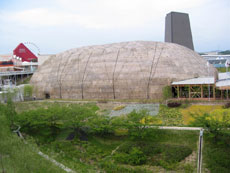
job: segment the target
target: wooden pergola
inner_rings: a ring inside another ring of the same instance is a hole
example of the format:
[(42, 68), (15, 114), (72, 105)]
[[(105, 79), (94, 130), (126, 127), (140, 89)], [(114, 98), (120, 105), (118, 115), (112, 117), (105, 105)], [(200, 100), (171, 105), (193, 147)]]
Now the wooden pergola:
[[(229, 99), (230, 97), (230, 85), (228, 86), (216, 86), (216, 81), (214, 77), (207, 77), (205, 78), (195, 78), (181, 81), (173, 82), (171, 86), (172, 86), (172, 93), (174, 98), (180, 99), (199, 100), (208, 100), (225, 99)], [(229, 88), (229, 93), (228, 91)]]
[[(172, 85), (172, 86), (176, 91), (176, 98), (181, 99), (191, 99), (195, 100), (206, 99), (215, 99), (215, 85), (193, 85), (190, 84), (186, 85)], [(208, 93), (206, 92), (204, 92), (204, 88), (208, 88)]]

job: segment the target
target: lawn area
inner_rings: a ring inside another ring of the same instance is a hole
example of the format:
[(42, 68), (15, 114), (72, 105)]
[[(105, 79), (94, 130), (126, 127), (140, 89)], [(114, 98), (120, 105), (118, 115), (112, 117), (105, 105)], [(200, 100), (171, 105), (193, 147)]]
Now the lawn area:
[[(146, 121), (149, 119), (144, 112), (136, 113), (131, 113), (126, 116), (116, 117), (110, 117), (96, 114), (99, 109), (94, 103), (82, 104), (61, 103), (43, 102), (26, 102), (24, 103), (16, 103), (17, 114), (15, 121), (22, 126), (22, 131), (26, 138), (32, 137), (42, 151), (71, 169), (83, 172), (96, 172), (100, 171), (111, 172), (153, 172), (169, 171), (192, 172), (196, 169), (197, 157), (197, 152), (198, 132), (160, 130), (153, 128), (142, 128), (143, 124), (143, 118), (146, 117)], [(151, 119), (154, 123), (156, 119)]]
[(201, 116), (205, 114), (206, 113), (212, 113), (219, 110), (223, 110), (223, 106), (221, 105), (191, 105), (186, 108), (180, 108), (180, 112), (181, 112), (183, 118), (183, 122), (185, 125), (189, 125), (194, 119), (191, 115), (192, 114)]
[[(153, 128), (141, 128), (150, 125), (157, 126), (161, 125), (168, 126), (190, 126), (194, 121), (192, 114), (201, 117), (206, 113), (211, 115), (204, 120), (223, 121), (223, 117), (218, 114), (224, 115), (229, 113), (230, 109), (225, 109), (220, 105), (188, 105), (175, 108), (170, 108), (164, 105), (160, 105), (159, 112), (156, 116), (149, 116), (146, 111), (140, 112), (134, 112), (117, 117), (111, 117), (107, 116), (108, 110), (100, 110), (96, 103), (92, 103), (54, 102), (33, 102), (15, 103), (17, 114), (14, 121), (22, 126), (22, 131), (27, 140), (33, 138), (33, 140), (43, 152), (68, 167), (79, 172), (98, 172), (102, 171), (109, 172), (163, 172), (167, 171), (186, 172), (195, 172), (197, 163), (197, 154), (198, 132), (189, 131), (160, 130)], [(229, 159), (228, 152), (228, 147), (213, 142), (213, 139), (210, 134), (205, 132), (204, 151), (203, 159), (204, 166), (212, 172), (218, 172), (219, 169), (223, 172), (228, 172)], [(117, 102), (114, 107), (110, 102), (110, 108), (118, 108)], [(104, 114), (98, 114), (99, 111), (104, 112)], [(29, 146), (27, 149), (33, 151)], [(14, 139), (18, 139), (14, 134)], [(54, 167), (49, 169), (58, 169)]]
[[(220, 110), (224, 110), (222, 105), (200, 105), (196, 104), (198, 105), (187, 105), (186, 107), (170, 108), (164, 105), (160, 105), (159, 110), (159, 112), (157, 116), (161, 121), (161, 125), (174, 126), (186, 126), (190, 124), (194, 119), (191, 114), (199, 115), (201, 116), (205, 113), (212, 113)], [(74, 103), (66, 101), (67, 102), (58, 102), (60, 101), (54, 102), (56, 101), (50, 102), (43, 101), (39, 102), (19, 102), (15, 103), (17, 113), (18, 112), (22, 112), (26, 110), (32, 110), (40, 108), (47, 108), (53, 105), (60, 105), (81, 104), (78, 102)], [(97, 111), (101, 114), (109, 114), (111, 110), (115, 109), (115, 108), (119, 107), (117, 103), (103, 103), (105, 104), (98, 103), (99, 108), (103, 108)], [(92, 104), (94, 103), (92, 102), (88, 102)], [(85, 103), (80, 103), (83, 104)]]
[[(230, 146), (228, 141), (228, 144), (223, 141), (225, 140), (219, 140), (219, 142), (214, 142), (213, 138), (209, 136), (206, 135), (204, 139), (204, 148), (203, 155), (204, 163), (203, 165), (204, 169), (202, 170), (207, 172), (205, 168), (207, 168), (209, 169), (211, 173), (229, 173), (230, 171)], [(230, 141), (230, 136), (228, 136), (227, 140)]]
[(166, 126), (189, 126), (194, 120), (194, 115), (197, 116), (202, 116), (206, 113), (216, 114), (220, 112), (228, 112), (228, 109), (224, 109), (222, 105), (187, 105), (185, 108), (183, 105), (179, 107), (174, 108), (170, 108), (164, 105), (160, 105), (160, 107), (158, 115), (155, 117), (160, 119), (162, 123), (161, 124), (161, 125)]
[(5, 173), (9, 173), (14, 172), (21, 173), (42, 172), (59, 173), (66, 172), (61, 169), (55, 165), (43, 158), (37, 154), (38, 150), (38, 148), (31, 138), (26, 145), (16, 134), (11, 132), (9, 127), (9, 123), (5, 116), (3, 114), (4, 106), (0, 105), (0, 123), (1, 121), (0, 130), (0, 172)]
[(48, 154), (51, 154), (53, 158), (63, 163), (74, 170), (89, 171), (95, 172), (99, 170), (109, 172), (154, 172), (170, 170), (185, 172), (192, 172), (196, 170), (197, 156), (197, 152), (198, 132), (159, 130), (153, 130), (154, 135), (146, 140), (132, 140), (127, 136), (116, 136), (112, 135), (102, 136), (88, 136), (88, 141), (80, 141), (77, 137), (72, 141), (67, 141), (63, 139), (56, 140), (48, 144), (44, 144), (40, 146), (43, 151)]
[[(225, 110), (222, 105), (202, 105), (196, 104), (198, 105), (188, 105), (185, 107), (182, 106), (177, 108), (170, 108), (164, 105), (160, 105), (159, 110), (159, 112), (157, 116), (161, 121), (161, 125), (174, 126), (185, 126), (190, 125), (190, 124), (194, 119), (192, 115), (192, 114), (201, 116), (205, 113), (213, 113), (217, 112), (221, 110)], [(26, 110), (32, 110), (40, 108), (47, 108), (53, 105), (60, 105), (81, 104), (78, 102), (74, 103), (66, 101), (67, 102), (62, 102), (56, 101), (50, 102), (43, 101), (39, 102), (19, 102), (15, 103), (17, 113), (18, 112), (22, 112)], [(103, 103), (105, 104), (98, 103), (99, 108), (103, 108), (98, 111), (101, 114), (109, 114), (111, 110), (115, 109), (115, 108), (119, 107), (117, 103)], [(94, 103), (90, 102), (88, 102), (92, 104)], [(85, 103), (80, 103), (83, 104)]]

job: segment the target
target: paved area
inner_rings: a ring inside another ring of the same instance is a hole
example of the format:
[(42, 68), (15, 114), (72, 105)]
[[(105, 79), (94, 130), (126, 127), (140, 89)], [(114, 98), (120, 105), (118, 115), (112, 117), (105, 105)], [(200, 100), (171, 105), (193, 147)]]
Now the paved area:
[(123, 109), (119, 110), (112, 110), (109, 115), (110, 116), (118, 116), (131, 113), (131, 112), (135, 110), (135, 111), (140, 112), (141, 110), (145, 110), (148, 111), (149, 115), (150, 115), (154, 116), (158, 114), (159, 110), (159, 104), (130, 104), (126, 105)]

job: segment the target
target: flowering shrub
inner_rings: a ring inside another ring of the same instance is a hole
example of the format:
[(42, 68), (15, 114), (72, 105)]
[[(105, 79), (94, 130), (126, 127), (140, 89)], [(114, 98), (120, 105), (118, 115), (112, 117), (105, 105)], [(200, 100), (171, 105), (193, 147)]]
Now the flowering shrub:
[(140, 121), (141, 124), (152, 125), (161, 125), (163, 123), (162, 120), (156, 117), (152, 116), (148, 116), (146, 117), (145, 117), (142, 119)]
[(185, 109), (180, 109), (180, 114), (181, 112), (184, 122), (184, 124), (187, 125), (191, 123), (193, 120), (194, 122), (194, 117), (192, 115), (202, 116), (203, 115), (206, 113), (211, 113), (216, 110), (221, 110), (222, 108), (222, 106), (220, 105), (192, 105), (190, 106)]
[(179, 110), (178, 108), (169, 108), (166, 106), (162, 105), (161, 104), (160, 109), (158, 116), (161, 120), (162, 118), (162, 125), (183, 125), (183, 122), (182, 115)]
[(115, 111), (121, 110), (125, 108), (125, 105), (122, 105), (118, 106), (112, 109)]

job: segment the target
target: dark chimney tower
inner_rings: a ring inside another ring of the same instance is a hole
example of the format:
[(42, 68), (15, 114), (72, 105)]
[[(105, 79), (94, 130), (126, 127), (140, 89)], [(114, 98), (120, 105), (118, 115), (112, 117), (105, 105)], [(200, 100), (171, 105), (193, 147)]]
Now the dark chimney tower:
[(189, 16), (187, 13), (171, 12), (167, 14), (165, 22), (165, 42), (167, 42), (176, 43), (194, 50), (193, 42), (190, 24), (189, 17)]

